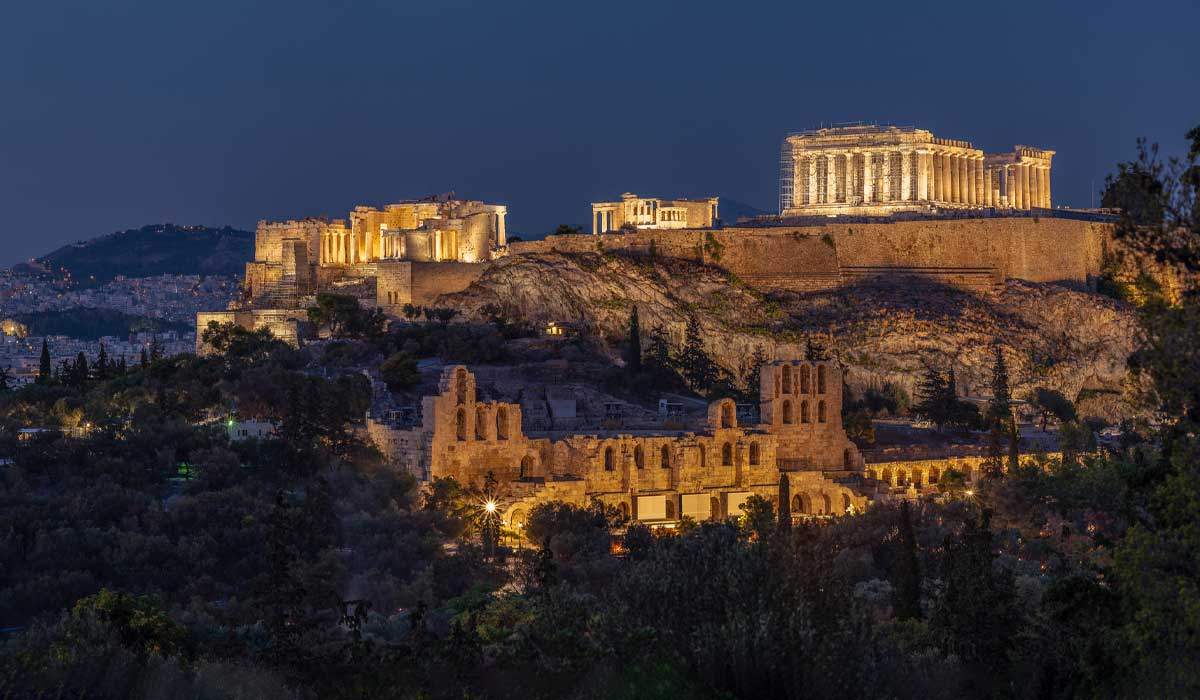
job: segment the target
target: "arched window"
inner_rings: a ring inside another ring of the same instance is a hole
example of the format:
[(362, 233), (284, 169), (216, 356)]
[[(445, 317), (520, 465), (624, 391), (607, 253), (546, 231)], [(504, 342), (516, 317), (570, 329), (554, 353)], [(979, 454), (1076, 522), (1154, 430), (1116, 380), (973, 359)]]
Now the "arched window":
[(630, 517), (630, 508), (628, 503), (623, 502), (618, 505), (621, 516), (623, 520), (628, 520)]
[(666, 496), (665, 513), (665, 517), (672, 520), (676, 518), (675, 511), (675, 505), (674, 498), (670, 496)]
[(921, 488), (922, 484), (922, 473), (918, 470), (914, 470), (912, 474), (912, 481), (913, 485), (917, 488)]
[(808, 365), (804, 365), (799, 368), (800, 381), (799, 379), (800, 387), (800, 394), (806, 394), (810, 393), (810, 374)]
[(819, 423), (826, 423), (826, 405), (824, 401), (819, 401), (817, 408), (817, 419)]
[(496, 415), (496, 434), (497, 440), (507, 440), (509, 435), (508, 424), (508, 415), (506, 407), (498, 407)]
[(606, 447), (604, 451), (603, 462), (605, 471), (612, 471), (615, 469), (613, 447)]
[(706, 450), (702, 444), (699, 448), (699, 463), (701, 468), (706, 468)]
[(475, 421), (475, 438), (479, 440), (486, 440), (487, 438), (486, 432), (487, 420), (487, 416), (485, 408), (481, 405), (477, 405)]
[(908, 481), (907, 475), (904, 470), (898, 470), (896, 474), (896, 485), (901, 486), (907, 485)]
[(850, 449), (845, 449), (843, 452), (843, 469), (848, 470), (852, 469), (852, 455)]
[(456, 384), (456, 403), (459, 405), (466, 403), (467, 389), (467, 373), (465, 369), (459, 368), (456, 373), (455, 386)]
[(832, 502), (830, 496), (827, 494), (822, 494), (823, 514), (829, 515), (832, 514)]
[(782, 368), (782, 392), (785, 394), (792, 394), (792, 380), (791, 367), (785, 364)]
[(721, 408), (721, 428), (736, 428), (735, 407), (732, 401), (725, 401)]
[(796, 494), (792, 499), (790, 508), (792, 513), (799, 514), (804, 513), (804, 508), (803, 501), (800, 495)]
[(939, 471), (935, 466), (929, 470), (929, 476), (928, 480), (930, 484), (937, 484), (940, 477)]
[(459, 408), (456, 413), (456, 436), (458, 441), (465, 441), (467, 438), (467, 422), (465, 410)]
[(758, 442), (750, 442), (749, 449), (748, 460), (750, 465), (755, 466), (759, 465), (760, 461), (760, 448)]
[(727, 442), (722, 445), (722, 466), (733, 466), (733, 458), (732, 447), (730, 443)]
[(534, 461), (532, 457), (527, 455), (528, 456), (523, 457), (520, 463), (520, 478), (524, 479), (533, 476)]
[(645, 465), (644, 453), (641, 445), (636, 445), (634, 451), (634, 458), (636, 469), (643, 469)]
[(509, 525), (511, 529), (519, 530), (523, 529), (525, 525), (527, 516), (524, 510), (520, 508), (513, 510), (509, 517)]
[(807, 401), (801, 401), (801, 412), (800, 417), (801, 423), (810, 423), (810, 418), (809, 405)]
[(889, 484), (894, 484), (893, 473), (891, 469), (884, 469), (882, 473), (882, 480)]
[(670, 469), (670, 451), (667, 445), (663, 445), (661, 449), (660, 454), (661, 467), (665, 469)]
[(826, 393), (826, 369), (824, 365), (819, 365), (817, 368), (817, 393), (822, 394)]
[(789, 424), (793, 423), (792, 405), (790, 400), (784, 400), (782, 407), (782, 419), (784, 424)]

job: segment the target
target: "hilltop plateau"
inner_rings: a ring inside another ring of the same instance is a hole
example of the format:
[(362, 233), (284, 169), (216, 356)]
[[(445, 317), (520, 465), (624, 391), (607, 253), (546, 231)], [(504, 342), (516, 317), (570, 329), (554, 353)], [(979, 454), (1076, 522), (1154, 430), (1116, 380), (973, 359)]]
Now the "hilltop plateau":
[(504, 306), (509, 314), (539, 324), (551, 321), (579, 324), (614, 340), (626, 334), (631, 305), (638, 305), (642, 329), (664, 328), (678, 347), (690, 314), (699, 317), (709, 354), (736, 377), (741, 377), (757, 348), (777, 357), (802, 356), (809, 337), (825, 346), (848, 367), (847, 383), (856, 390), (891, 382), (913, 391), (927, 364), (944, 370), (953, 363), (961, 391), (969, 395), (987, 395), (992, 363), (990, 344), (996, 339), (1006, 348), (1016, 397), (1036, 387), (1055, 388), (1079, 402), (1084, 413), (1115, 420), (1130, 414), (1121, 396), (1128, 389), (1126, 359), (1132, 348), (1137, 324), (1131, 307), (1103, 296), (1054, 285), (1011, 280), (990, 295), (908, 280), (901, 286), (874, 280), (820, 292), (762, 294), (719, 269), (673, 260), (637, 258), (603, 253), (566, 254), (549, 253), (508, 257), (497, 262), (466, 291), (442, 297), (438, 303), (455, 307), (468, 318), (481, 318), (488, 303)]

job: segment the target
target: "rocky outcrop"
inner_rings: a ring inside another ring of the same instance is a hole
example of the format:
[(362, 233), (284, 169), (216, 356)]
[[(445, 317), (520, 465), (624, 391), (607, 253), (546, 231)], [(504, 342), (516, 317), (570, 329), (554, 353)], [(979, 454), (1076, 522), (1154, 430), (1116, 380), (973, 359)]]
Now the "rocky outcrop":
[[(457, 307), (466, 318), (479, 318), (484, 305), (497, 304), (537, 324), (553, 321), (577, 323), (611, 339), (625, 335), (631, 306), (637, 304), (643, 330), (661, 326), (678, 345), (690, 315), (698, 315), (709, 352), (728, 370), (739, 376), (758, 347), (777, 359), (803, 354), (806, 338), (820, 339), (847, 368), (847, 381), (855, 390), (892, 381), (913, 391), (925, 365), (955, 369), (960, 388), (970, 395), (987, 396), (992, 362), (990, 344), (997, 340), (1005, 348), (1016, 397), (1035, 387), (1056, 388), (1068, 396), (1120, 396), (1127, 382), (1126, 359), (1133, 345), (1137, 325), (1131, 308), (1108, 298), (1055, 285), (1010, 281), (995, 293), (981, 294), (910, 279), (870, 280), (826, 291), (762, 294), (722, 270), (675, 260), (655, 260), (601, 253), (515, 255), (497, 262), (466, 291), (440, 298), (439, 304)], [(1125, 412), (1118, 401), (1110, 401), (1109, 414)]]

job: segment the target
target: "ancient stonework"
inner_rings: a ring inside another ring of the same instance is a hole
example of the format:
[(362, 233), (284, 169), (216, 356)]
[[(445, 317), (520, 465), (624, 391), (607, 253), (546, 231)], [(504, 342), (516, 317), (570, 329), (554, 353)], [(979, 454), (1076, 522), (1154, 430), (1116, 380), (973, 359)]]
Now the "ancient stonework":
[(573, 435), (557, 440), (527, 436), (523, 431), (520, 404), (477, 401), (474, 375), (464, 366), (447, 367), (441, 376), (438, 395), (423, 398), (421, 427), (410, 430), (387, 430), (376, 424), (371, 432), (380, 448), (396, 463), (409, 468), (421, 482), (450, 476), (464, 484), (481, 485), (489, 472), (500, 482), (505, 522), (519, 527), (531, 507), (542, 501), (564, 500), (584, 506), (594, 498), (616, 507), (637, 520), (656, 523), (677, 522), (683, 515), (698, 520), (739, 515), (741, 505), (753, 494), (777, 500), (781, 477), (789, 482), (795, 512), (816, 515), (844, 514), (867, 506), (872, 487), (864, 487), (862, 459), (857, 448), (847, 437), (841, 425), (841, 371), (836, 362), (775, 361), (761, 368), (759, 424), (740, 426), (733, 400), (723, 399), (710, 404), (706, 429), (696, 432), (662, 430), (635, 434)]
[(838, 215), (886, 215), (894, 212), (987, 207), (1026, 210), (1051, 207), (1050, 172), (1054, 151), (1019, 145), (1010, 153), (986, 154), (966, 141), (935, 137), (929, 130), (893, 126), (857, 125), (804, 131), (786, 136), (781, 149), (780, 214), (785, 217), (815, 214)]
[(620, 201), (592, 203), (592, 235), (625, 229), (659, 229), (710, 228), (716, 225), (718, 218), (718, 197), (699, 199), (676, 199), (672, 200), (640, 197), (632, 193), (622, 193)]

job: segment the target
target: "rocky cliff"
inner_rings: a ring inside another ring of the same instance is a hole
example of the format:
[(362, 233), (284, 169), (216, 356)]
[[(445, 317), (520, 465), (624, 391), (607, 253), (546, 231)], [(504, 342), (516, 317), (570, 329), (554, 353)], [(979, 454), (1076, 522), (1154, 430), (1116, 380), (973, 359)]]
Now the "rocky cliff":
[(673, 260), (656, 261), (601, 253), (565, 254), (548, 253), (514, 256), (498, 261), (465, 292), (441, 297), (439, 303), (456, 307), (468, 318), (479, 317), (483, 305), (499, 304), (539, 325), (549, 320), (578, 323), (612, 339), (625, 335), (630, 309), (636, 303), (644, 331), (659, 325), (679, 344), (689, 315), (698, 314), (709, 352), (727, 369), (738, 375), (759, 346), (775, 358), (802, 356), (806, 337), (820, 338), (848, 368), (848, 381), (855, 390), (892, 381), (913, 391), (926, 363), (945, 369), (952, 361), (961, 389), (969, 395), (987, 396), (992, 362), (990, 343), (997, 340), (1005, 347), (1016, 397), (1035, 387), (1055, 388), (1072, 398), (1084, 398), (1110, 419), (1129, 413), (1119, 399), (1127, 384), (1126, 358), (1131, 350), (1137, 325), (1131, 308), (1107, 298), (1054, 285), (1012, 281), (993, 294), (980, 294), (909, 280), (869, 281), (824, 292), (762, 294), (730, 275), (714, 268)]

